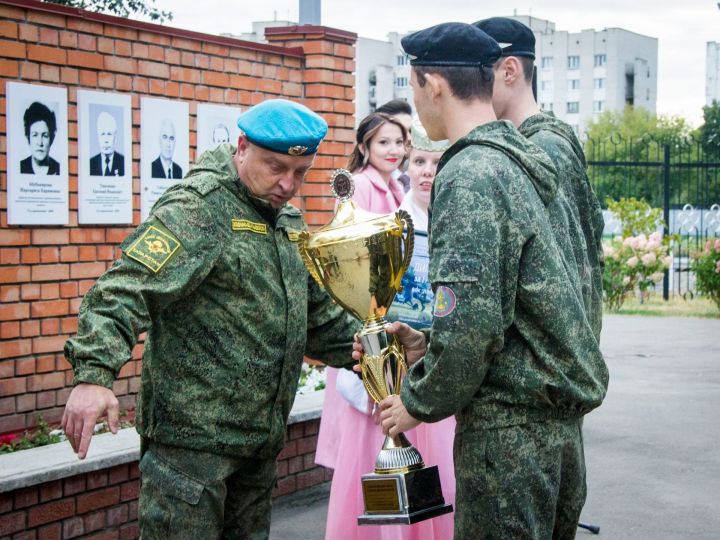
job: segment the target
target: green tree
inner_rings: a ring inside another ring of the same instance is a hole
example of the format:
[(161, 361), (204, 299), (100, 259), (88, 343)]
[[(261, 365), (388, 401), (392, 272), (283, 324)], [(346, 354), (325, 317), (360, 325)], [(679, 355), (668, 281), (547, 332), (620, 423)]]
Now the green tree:
[(720, 102), (714, 100), (711, 105), (703, 107), (704, 124), (699, 128), (699, 139), (706, 157), (709, 160), (720, 160)]
[[(664, 159), (664, 145), (670, 145), (672, 163), (698, 162), (698, 145), (694, 143), (692, 126), (683, 118), (678, 116), (657, 116), (644, 109), (627, 106), (621, 111), (608, 111), (598, 116), (589, 123), (586, 130), (585, 152), (589, 161), (601, 161), (602, 165), (590, 165), (589, 176), (600, 200), (634, 197), (645, 201), (655, 208), (662, 206), (663, 169), (660, 165)], [(691, 182), (689, 176), (696, 171), (679, 170), (673, 171), (671, 200), (689, 202), (692, 193), (684, 193), (697, 183)]]
[(146, 16), (153, 22), (161, 23), (172, 20), (173, 16), (171, 12), (167, 11), (162, 11), (153, 6), (156, 0), (43, 0), (47, 2), (86, 10), (96, 12), (105, 13), (127, 18), (133, 15)]

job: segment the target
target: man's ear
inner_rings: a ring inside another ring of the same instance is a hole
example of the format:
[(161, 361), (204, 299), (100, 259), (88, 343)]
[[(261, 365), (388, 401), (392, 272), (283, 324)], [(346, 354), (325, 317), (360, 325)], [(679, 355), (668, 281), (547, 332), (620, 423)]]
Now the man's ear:
[(425, 73), (423, 74), (425, 81), (425, 83), (428, 88), (428, 92), (431, 98), (436, 99), (438, 98), (449, 90), (447, 83), (443, 78), (436, 74), (432, 73)]
[(519, 59), (513, 56), (511, 56), (503, 59), (499, 75), (503, 76), (503, 81), (507, 84), (513, 84), (518, 78), (523, 76), (522, 66)]

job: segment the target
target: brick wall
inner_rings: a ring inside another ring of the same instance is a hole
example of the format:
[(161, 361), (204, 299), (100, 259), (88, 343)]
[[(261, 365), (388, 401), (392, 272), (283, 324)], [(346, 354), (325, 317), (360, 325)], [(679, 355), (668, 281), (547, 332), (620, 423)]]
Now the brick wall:
[[(62, 354), (63, 343), (77, 328), (76, 316), (83, 294), (119, 254), (118, 245), (133, 228), (125, 226), (77, 226), (77, 92), (79, 88), (121, 92), (132, 95), (134, 226), (139, 223), (140, 98), (148, 95), (188, 101), (190, 113), (190, 160), (195, 158), (197, 102), (250, 106), (270, 97), (285, 97), (303, 102), (324, 116), (331, 128), (306, 183), (294, 203), (304, 210), (311, 226), (326, 223), (334, 204), (329, 198), (328, 171), (343, 165), (352, 148), (354, 43), (356, 34), (323, 27), (297, 27), (269, 30), (270, 46), (122, 19), (29, 0), (0, 0), (0, 433), (15, 432), (35, 425), (37, 412), (50, 422), (58, 421), (71, 387), (72, 373)], [(5, 91), (7, 80), (68, 87), (70, 217), (67, 227), (7, 226), (6, 100)], [(132, 408), (138, 388), (142, 345), (133, 350), (133, 360), (125, 365), (114, 387), (123, 408)]]
[[(0, 494), (0, 540), (33, 540), (40, 539), (53, 540), (68, 539), (78, 537), (104, 539), (139, 539), (138, 518), (139, 475), (137, 462), (134, 462)], [(314, 460), (319, 420), (311, 420), (288, 426), (286, 447), (278, 458), (278, 484), (273, 496), (284, 495), (325, 482), (331, 478), (332, 471), (315, 465)]]
[(138, 516), (138, 499), (140, 487), (138, 466), (137, 462), (117, 466), (0, 494), (0, 538), (18, 540), (42, 539), (51, 540), (68, 539), (78, 537), (98, 539), (139, 539)]

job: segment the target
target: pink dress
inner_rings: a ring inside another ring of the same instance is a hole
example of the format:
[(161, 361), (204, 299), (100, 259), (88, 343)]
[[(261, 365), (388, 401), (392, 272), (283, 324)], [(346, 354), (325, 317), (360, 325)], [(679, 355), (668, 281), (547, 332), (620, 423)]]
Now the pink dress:
[[(451, 540), (453, 536), (453, 513), (411, 525), (357, 526), (357, 518), (364, 510), (360, 479), (361, 475), (373, 472), (375, 460), (384, 439), (380, 426), (376, 425), (371, 415), (361, 413), (343, 398), (336, 389), (337, 369), (327, 368), (328, 372), (323, 409), (316, 453), (316, 463), (334, 469), (325, 534), (326, 540)], [(436, 423), (420, 425), (405, 435), (420, 452), (426, 465), (438, 465), (445, 501), (454, 505), (455, 483), (452, 453), (456, 420), (452, 417)], [(371, 165), (352, 177), (355, 181), (355, 193), (353, 200), (363, 209), (378, 213), (388, 213), (398, 209), (404, 194), (402, 186), (395, 178), (387, 185)]]

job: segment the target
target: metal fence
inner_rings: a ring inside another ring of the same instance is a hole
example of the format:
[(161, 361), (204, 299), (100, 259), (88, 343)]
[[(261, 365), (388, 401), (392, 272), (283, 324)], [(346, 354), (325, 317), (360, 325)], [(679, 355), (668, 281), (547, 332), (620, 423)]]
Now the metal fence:
[[(720, 237), (720, 155), (708, 155), (700, 142), (691, 137), (670, 143), (645, 137), (635, 140), (627, 140), (617, 134), (601, 141), (589, 139), (585, 142), (589, 178), (602, 205), (606, 208), (606, 200), (633, 197), (647, 201), (653, 208), (662, 208), (665, 226), (663, 233), (676, 235), (677, 240), (672, 243), (673, 263), (663, 282), (663, 295), (666, 300), (672, 294), (691, 299), (695, 293), (694, 277), (690, 271), (690, 253), (702, 250), (707, 239)], [(605, 235), (616, 235), (620, 233), (620, 224), (606, 213)]]

